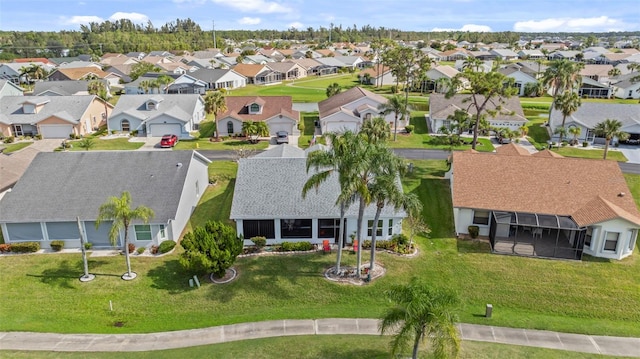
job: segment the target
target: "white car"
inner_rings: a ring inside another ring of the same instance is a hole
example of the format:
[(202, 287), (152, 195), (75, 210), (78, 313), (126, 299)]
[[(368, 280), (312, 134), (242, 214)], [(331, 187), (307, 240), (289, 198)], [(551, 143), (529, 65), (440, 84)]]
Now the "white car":
[(280, 131), (276, 132), (276, 143), (279, 144), (287, 144), (289, 143), (288, 132), (284, 131)]

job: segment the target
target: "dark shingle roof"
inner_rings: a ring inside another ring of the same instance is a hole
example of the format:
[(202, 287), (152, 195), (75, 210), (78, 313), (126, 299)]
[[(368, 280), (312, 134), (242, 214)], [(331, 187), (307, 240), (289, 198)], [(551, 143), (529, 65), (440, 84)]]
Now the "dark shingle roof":
[(8, 222), (61, 221), (74, 221), (77, 215), (86, 220), (92, 220), (97, 217), (99, 207), (111, 196), (120, 196), (123, 191), (130, 191), (134, 207), (142, 204), (153, 209), (155, 213), (154, 222), (164, 222), (175, 218), (182, 190), (194, 151), (130, 151), (88, 152), (51, 153), (39, 153), (15, 186), (0, 202), (0, 221)]
[[(467, 100), (471, 95), (457, 94), (448, 99), (442, 94), (435, 94), (431, 94), (429, 102), (430, 106), (430, 116), (435, 119), (445, 119), (457, 109), (461, 109), (466, 111), (472, 116), (476, 114), (475, 108), (472, 106), (472, 102)], [(486, 109), (491, 110), (495, 110), (499, 104), (502, 109), (494, 116), (488, 116), (488, 119), (511, 121), (526, 121), (520, 101), (516, 95), (511, 97), (503, 99), (504, 103), (500, 103), (497, 99), (487, 103)], [(480, 95), (478, 95), (481, 101), (485, 98)]]
[[(92, 95), (78, 95), (76, 96), (5, 96), (0, 99), (0, 120), (6, 123), (27, 123), (34, 124), (50, 117), (56, 116), (76, 125), (96, 97)], [(35, 114), (23, 113), (23, 102), (45, 104)]]

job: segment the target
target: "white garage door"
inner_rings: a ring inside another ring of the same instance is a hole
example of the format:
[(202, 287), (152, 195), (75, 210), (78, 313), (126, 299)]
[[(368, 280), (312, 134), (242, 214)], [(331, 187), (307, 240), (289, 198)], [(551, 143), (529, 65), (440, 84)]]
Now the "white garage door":
[(269, 126), (270, 133), (273, 137), (278, 131), (285, 131), (289, 134), (293, 134), (293, 126), (289, 123), (270, 123)]
[(174, 134), (180, 137), (181, 135), (181, 125), (177, 124), (151, 124), (150, 127), (151, 136), (155, 137), (159, 137), (168, 134)]
[(46, 139), (59, 138), (68, 138), (73, 131), (72, 125), (41, 125), (40, 130), (42, 137)]
[(327, 132), (335, 132), (340, 133), (344, 132), (348, 130), (354, 132), (356, 131), (357, 127), (355, 123), (351, 122), (329, 122), (327, 125)]

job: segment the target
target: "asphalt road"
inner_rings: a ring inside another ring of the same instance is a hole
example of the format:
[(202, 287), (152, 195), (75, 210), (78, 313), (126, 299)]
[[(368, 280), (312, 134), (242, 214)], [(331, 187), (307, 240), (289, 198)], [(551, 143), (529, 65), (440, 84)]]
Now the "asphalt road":
[[(424, 160), (428, 159), (443, 160), (449, 156), (449, 152), (442, 150), (420, 149), (394, 149), (394, 152), (401, 157), (411, 160)], [(200, 150), (199, 150), (199, 152), (212, 161), (221, 160), (232, 160), (236, 158), (236, 153), (233, 151)], [(623, 173), (632, 174), (640, 174), (640, 164), (619, 162), (619, 165)]]

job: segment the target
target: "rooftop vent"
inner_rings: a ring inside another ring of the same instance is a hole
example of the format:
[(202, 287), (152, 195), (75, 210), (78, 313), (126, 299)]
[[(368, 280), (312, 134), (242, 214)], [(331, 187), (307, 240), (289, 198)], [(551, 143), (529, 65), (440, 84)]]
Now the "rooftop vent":
[(618, 197), (624, 197), (625, 196), (625, 192), (620, 192), (618, 195)]
[(177, 163), (176, 167), (179, 168), (180, 168), (184, 165), (181, 163)]

